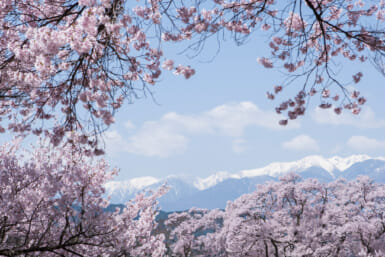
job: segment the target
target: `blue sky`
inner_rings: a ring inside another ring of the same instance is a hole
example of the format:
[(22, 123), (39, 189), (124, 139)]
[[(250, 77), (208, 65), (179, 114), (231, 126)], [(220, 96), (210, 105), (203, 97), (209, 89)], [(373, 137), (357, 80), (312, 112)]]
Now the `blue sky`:
[(118, 180), (142, 176), (164, 177), (170, 174), (205, 177), (219, 171), (236, 172), (240, 170), (260, 167), (271, 162), (296, 160), (308, 155), (318, 154), (327, 157), (337, 155), (368, 154), (374, 156), (385, 156), (385, 114), (384, 110), (385, 78), (369, 64), (341, 63), (339, 76), (344, 79), (361, 70), (365, 74), (358, 88), (368, 100), (359, 117), (347, 112), (340, 116), (317, 109), (317, 98), (309, 105), (306, 116), (292, 123), (287, 127), (278, 127), (277, 122), (281, 117), (275, 114), (274, 109), (280, 102), (292, 96), (298, 89), (295, 84), (283, 91), (281, 98), (271, 101), (266, 98), (266, 92), (282, 81), (283, 75), (277, 70), (267, 70), (257, 63), (256, 57), (267, 56), (266, 39), (255, 37), (244, 45), (238, 47), (231, 41), (223, 43), (216, 57), (217, 46), (212, 40), (199, 56), (192, 59), (176, 53), (184, 48), (171, 46), (164, 51), (176, 59), (176, 63), (189, 64), (196, 69), (196, 75), (188, 80), (167, 73), (162, 77), (162, 81), (152, 88), (156, 102), (149, 97), (137, 100), (133, 103), (122, 108), (116, 116), (116, 122), (107, 133), (105, 140), (107, 147), (107, 158), (113, 166), (121, 169)]

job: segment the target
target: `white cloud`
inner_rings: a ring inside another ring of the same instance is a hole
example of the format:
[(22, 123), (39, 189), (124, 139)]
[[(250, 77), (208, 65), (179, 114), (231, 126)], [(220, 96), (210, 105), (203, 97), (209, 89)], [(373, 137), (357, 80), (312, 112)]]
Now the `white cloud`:
[(167, 123), (157, 122), (146, 122), (137, 134), (134, 135), (128, 139), (127, 151), (131, 153), (148, 156), (168, 157), (170, 155), (182, 152), (186, 149), (188, 140), (185, 136), (181, 134), (174, 128)]
[[(244, 151), (245, 147), (242, 137), (247, 127), (259, 127), (278, 130), (283, 129), (297, 128), (300, 126), (298, 121), (294, 121), (284, 128), (277, 123), (281, 117), (274, 112), (261, 110), (256, 105), (251, 102), (239, 102), (241, 103), (224, 104), (197, 115), (184, 115), (173, 112), (168, 113), (164, 115), (158, 120), (145, 122), (141, 127), (137, 128), (137, 132), (126, 140), (114, 135), (115, 140), (120, 144), (124, 141), (125, 147), (120, 146), (123, 151), (148, 156), (154, 156), (165, 157), (185, 151), (189, 141), (188, 136), (199, 134), (219, 134), (225, 136), (231, 137), (233, 141), (233, 151), (238, 153)], [(125, 123), (129, 130), (133, 128), (132, 123)]]
[(168, 113), (163, 116), (159, 122), (166, 122), (173, 125), (174, 128), (178, 128), (189, 133), (214, 133), (218, 132), (224, 135), (234, 137), (241, 137), (247, 127), (251, 126), (275, 129), (299, 128), (299, 123), (296, 121), (291, 122), (287, 127), (283, 127), (278, 124), (281, 117), (274, 112), (261, 110), (256, 105), (251, 102), (239, 102), (241, 103), (224, 104), (202, 113), (198, 115), (181, 115), (174, 112)]
[(112, 131), (108, 131), (105, 133), (105, 137), (106, 149), (108, 153), (112, 153), (113, 154), (119, 152), (126, 151), (127, 144), (126, 143), (123, 139), (121, 135), (115, 130), (110, 130)]
[[(229, 136), (238, 137), (242, 136), (245, 128), (249, 126), (253, 126), (266, 128), (271, 129), (283, 129), (283, 127), (277, 124), (282, 117), (271, 111), (266, 111), (259, 109), (256, 105), (251, 102), (240, 102), (242, 103), (221, 105), (207, 112), (203, 115), (211, 125), (214, 129), (215, 128), (224, 134)], [(292, 121), (285, 129), (290, 128), (299, 128), (300, 124), (296, 121)]]
[(353, 150), (363, 151), (363, 152), (376, 150), (385, 149), (385, 141), (380, 141), (376, 139), (363, 136), (352, 136), (348, 141), (347, 143), (348, 147), (355, 149)]
[(343, 111), (340, 115), (335, 114), (332, 109), (324, 110), (320, 108), (316, 108), (311, 116), (313, 117), (313, 120), (320, 124), (338, 125), (342, 125), (351, 126), (359, 128), (380, 128), (385, 127), (385, 120), (377, 117), (373, 110), (369, 107), (365, 107), (359, 115), (355, 115), (351, 114), (348, 110)]
[(314, 139), (307, 135), (300, 135), (282, 144), (283, 148), (291, 150), (300, 151), (319, 151), (319, 147), (317, 142)]

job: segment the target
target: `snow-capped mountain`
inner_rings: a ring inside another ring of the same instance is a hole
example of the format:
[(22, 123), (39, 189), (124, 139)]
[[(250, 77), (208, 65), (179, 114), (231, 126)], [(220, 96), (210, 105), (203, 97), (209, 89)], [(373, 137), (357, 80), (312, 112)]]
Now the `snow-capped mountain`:
[(240, 172), (241, 177), (253, 177), (263, 175), (268, 175), (274, 177), (278, 177), (289, 172), (293, 172), (300, 173), (309, 169), (313, 167), (317, 167), (327, 171), (333, 178), (337, 176), (335, 173), (337, 170), (337, 174), (346, 170), (353, 165), (370, 159), (375, 160), (380, 160), (385, 161), (385, 158), (381, 157), (372, 158), (367, 155), (355, 155), (348, 157), (344, 158), (336, 156), (331, 158), (327, 159), (321, 156), (315, 155), (306, 157), (298, 161), (290, 162), (272, 163), (262, 168), (246, 170)]
[(161, 208), (168, 211), (183, 210), (193, 207), (210, 208), (224, 208), (227, 201), (235, 199), (241, 195), (255, 190), (255, 186), (270, 180), (278, 180), (279, 177), (287, 173), (292, 172), (298, 173), (304, 178), (316, 178), (325, 182), (341, 177), (348, 179), (353, 179), (360, 175), (366, 175), (370, 177), (375, 181), (381, 183), (385, 183), (385, 157), (372, 157), (365, 155), (354, 155), (346, 158), (339, 157), (325, 158), (321, 156), (309, 156), (297, 161), (291, 162), (282, 162), (272, 163), (264, 167), (255, 169), (243, 170), (237, 173), (219, 172), (205, 178), (186, 178), (175, 176), (170, 176), (164, 179), (160, 179), (152, 177), (142, 177), (124, 181), (111, 181), (106, 184), (107, 195), (110, 195), (112, 203), (123, 203), (133, 198), (135, 194), (143, 190), (157, 188), (166, 182), (172, 188), (165, 196), (160, 199)]
[(115, 194), (114, 197), (119, 197), (123, 198), (127, 195), (130, 195), (135, 194), (140, 191), (150, 186), (159, 182), (160, 182), (160, 179), (148, 176), (144, 176), (146, 177), (141, 177), (135, 178), (125, 181), (111, 181), (106, 184), (106, 189)]

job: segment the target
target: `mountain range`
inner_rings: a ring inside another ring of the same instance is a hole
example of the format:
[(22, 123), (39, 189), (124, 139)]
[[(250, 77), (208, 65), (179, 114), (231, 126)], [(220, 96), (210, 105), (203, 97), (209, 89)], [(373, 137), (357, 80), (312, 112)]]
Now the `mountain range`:
[(255, 169), (243, 170), (237, 173), (219, 172), (205, 178), (189, 178), (172, 176), (162, 179), (146, 176), (123, 181), (112, 181), (105, 184), (106, 191), (110, 198), (111, 203), (117, 204), (124, 203), (134, 198), (135, 194), (144, 190), (154, 190), (166, 182), (170, 187), (169, 192), (160, 199), (159, 202), (161, 209), (165, 211), (176, 211), (185, 210), (193, 207), (213, 209), (214, 208), (224, 208), (227, 202), (236, 199), (242, 194), (249, 193), (255, 190), (257, 184), (261, 184), (267, 181), (278, 180), (280, 176), (292, 172), (299, 174), (303, 178), (315, 178), (323, 182), (328, 182), (340, 178), (351, 180), (360, 175), (364, 175), (368, 176), (378, 183), (385, 183), (385, 157), (371, 157), (367, 155), (355, 155), (343, 158), (337, 156), (330, 158), (315, 155), (306, 157), (300, 160), (291, 162), (280, 162), (272, 163), (264, 167)]

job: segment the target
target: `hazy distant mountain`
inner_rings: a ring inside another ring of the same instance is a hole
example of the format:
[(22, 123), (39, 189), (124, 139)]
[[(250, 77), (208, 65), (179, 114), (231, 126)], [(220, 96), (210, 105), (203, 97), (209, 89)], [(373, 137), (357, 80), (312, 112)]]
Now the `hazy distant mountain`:
[(366, 175), (370, 177), (375, 181), (381, 183), (385, 183), (385, 158), (381, 157), (373, 158), (366, 155), (355, 155), (346, 158), (334, 157), (328, 159), (320, 156), (309, 156), (294, 162), (273, 163), (261, 168), (246, 170), (233, 174), (226, 172), (219, 172), (206, 178), (185, 178), (173, 176), (163, 179), (159, 179), (151, 177), (144, 177), (136, 178), (126, 181), (114, 181), (106, 184), (107, 194), (111, 196), (111, 203), (123, 203), (133, 198), (135, 194), (141, 191), (149, 189), (155, 189), (167, 181), (167, 184), (172, 187), (165, 196), (160, 199), (160, 203), (162, 210), (168, 211), (183, 210), (193, 207), (208, 208), (224, 208), (227, 201), (237, 199), (241, 194), (252, 192), (258, 184), (273, 180), (278, 180), (280, 176), (290, 172), (294, 172), (299, 174), (304, 178), (316, 178), (321, 181), (328, 182), (340, 177), (345, 178), (349, 180), (354, 179), (359, 175)]

